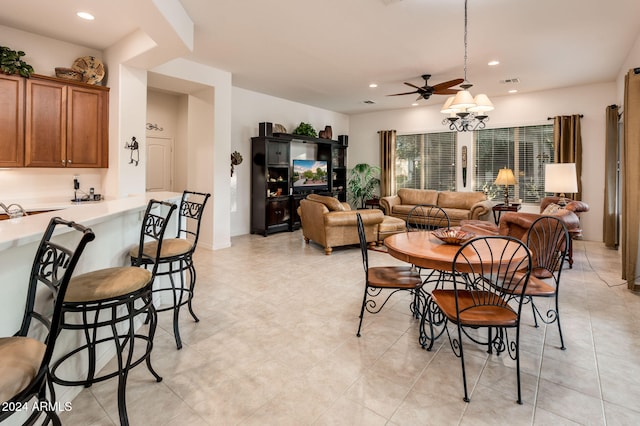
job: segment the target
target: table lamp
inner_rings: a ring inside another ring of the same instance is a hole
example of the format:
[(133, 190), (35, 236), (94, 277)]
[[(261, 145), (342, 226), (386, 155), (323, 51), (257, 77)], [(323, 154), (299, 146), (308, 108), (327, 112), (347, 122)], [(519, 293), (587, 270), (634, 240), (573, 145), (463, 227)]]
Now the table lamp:
[(549, 163), (545, 165), (545, 192), (558, 193), (560, 198), (557, 204), (563, 207), (567, 205), (567, 200), (565, 197), (565, 193), (574, 193), (578, 192), (577, 180), (575, 163)]
[(504, 202), (505, 206), (509, 206), (509, 196), (508, 185), (516, 185), (516, 180), (514, 174), (512, 170), (507, 168), (500, 169), (497, 177), (494, 183), (497, 185), (504, 185)]

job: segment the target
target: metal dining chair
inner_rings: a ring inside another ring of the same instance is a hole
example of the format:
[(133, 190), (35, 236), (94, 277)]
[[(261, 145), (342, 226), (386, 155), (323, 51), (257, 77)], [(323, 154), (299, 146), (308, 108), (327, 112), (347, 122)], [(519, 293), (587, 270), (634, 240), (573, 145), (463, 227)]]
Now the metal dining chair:
[[(571, 242), (568, 231), (562, 220), (553, 216), (542, 216), (534, 221), (527, 233), (526, 242), (532, 254), (532, 273), (524, 293), (525, 303), (530, 303), (532, 308), (535, 326), (538, 327), (538, 318), (547, 325), (557, 322), (562, 351), (566, 349), (561, 328), (559, 309), (559, 293), (561, 273)], [(554, 298), (554, 305), (548, 309), (544, 316), (535, 302), (535, 298)], [(518, 294), (519, 289), (515, 289)]]
[[(49, 223), (36, 252), (30, 276), (23, 319), (19, 330), (14, 336), (0, 338), (0, 403), (3, 407), (0, 411), (0, 423), (16, 414), (11, 420), (17, 420), (20, 414), (27, 418), (23, 420), (23, 424), (34, 424), (43, 414), (46, 418), (45, 424), (50, 421), (55, 425), (61, 424), (55, 409), (55, 394), (53, 386), (49, 379), (49, 366), (58, 337), (63, 301), (72, 275), (85, 246), (96, 237), (90, 228), (54, 216)], [(75, 235), (64, 234), (61, 238), (53, 238), (54, 234), (66, 227), (70, 228)], [(50, 394), (50, 401), (46, 397), (47, 387)], [(36, 398), (37, 404), (29, 403)]]
[[(450, 229), (450, 219), (446, 211), (437, 205), (429, 204), (421, 204), (413, 207), (409, 212), (407, 216), (406, 223), (407, 232), (426, 231), (432, 231), (439, 228)], [(433, 269), (425, 271), (414, 265), (422, 276), (424, 272), (423, 284), (427, 284), (435, 282), (435, 287), (441, 286), (448, 278), (449, 274), (443, 271), (433, 270)], [(415, 304), (418, 306), (418, 311), (424, 309), (418, 305), (420, 301), (416, 296)]]
[[(360, 312), (357, 336), (361, 337), (361, 329), (365, 311), (374, 314), (379, 313), (393, 295), (399, 292), (410, 292), (417, 295), (416, 297), (422, 297), (420, 290), (422, 286), (422, 281), (418, 272), (410, 266), (387, 266), (369, 267), (368, 254), (368, 246), (363, 221), (361, 215), (356, 213), (358, 233), (362, 255), (362, 259), (365, 275), (365, 286), (362, 304)], [(419, 310), (414, 298), (410, 305), (411, 312), (415, 315)], [(378, 304), (376, 300), (378, 296), (383, 297), (382, 303)], [(386, 290), (391, 290), (391, 293), (382, 293)]]
[[(492, 354), (494, 348), (498, 354), (506, 351), (512, 359), (516, 361), (517, 389), (517, 402), (522, 405), (520, 371), (520, 350), (519, 345), (522, 298), (526, 289), (531, 271), (531, 258), (530, 251), (524, 243), (512, 237), (500, 236), (488, 236), (474, 239), (462, 245), (454, 257), (452, 265), (454, 289), (436, 289), (431, 292), (433, 300), (449, 322), (456, 326), (458, 333), (453, 333), (445, 326), (451, 347), (455, 355), (461, 359), (462, 374), (465, 402), (469, 402), (463, 345), (463, 337), (475, 343), (488, 346), (488, 353)], [(475, 331), (481, 329), (488, 329), (486, 340)], [(514, 307), (510, 303), (514, 294), (519, 296)]]
[(440, 228), (450, 228), (450, 219), (445, 210), (436, 205), (426, 204), (414, 206), (407, 215), (406, 224), (407, 231), (428, 231)]

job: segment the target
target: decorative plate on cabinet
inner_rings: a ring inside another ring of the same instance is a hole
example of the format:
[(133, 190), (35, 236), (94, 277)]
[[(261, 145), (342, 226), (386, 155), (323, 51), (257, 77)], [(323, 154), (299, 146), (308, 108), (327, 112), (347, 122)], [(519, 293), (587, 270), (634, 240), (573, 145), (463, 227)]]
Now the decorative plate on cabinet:
[(77, 58), (71, 68), (82, 73), (84, 82), (90, 84), (97, 84), (101, 82), (104, 77), (105, 73), (105, 69), (103, 63), (98, 59), (92, 56), (86, 56)]

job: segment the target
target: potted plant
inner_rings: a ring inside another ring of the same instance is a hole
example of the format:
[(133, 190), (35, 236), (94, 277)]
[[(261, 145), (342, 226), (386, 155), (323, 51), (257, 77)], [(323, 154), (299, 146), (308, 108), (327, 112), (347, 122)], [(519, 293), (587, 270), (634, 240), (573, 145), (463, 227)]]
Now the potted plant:
[(381, 169), (377, 166), (372, 166), (365, 163), (361, 163), (355, 165), (350, 172), (347, 187), (356, 208), (364, 208), (366, 200), (373, 198), (377, 188), (380, 184), (380, 179), (379, 177)]
[(317, 133), (315, 129), (310, 124), (303, 122), (301, 122), (296, 128), (293, 132), (293, 134), (313, 137), (317, 137)]
[(5, 46), (0, 46), (0, 72), (7, 74), (17, 74), (29, 78), (34, 71), (33, 67), (25, 62), (21, 59), (25, 54), (25, 52), (12, 50)]

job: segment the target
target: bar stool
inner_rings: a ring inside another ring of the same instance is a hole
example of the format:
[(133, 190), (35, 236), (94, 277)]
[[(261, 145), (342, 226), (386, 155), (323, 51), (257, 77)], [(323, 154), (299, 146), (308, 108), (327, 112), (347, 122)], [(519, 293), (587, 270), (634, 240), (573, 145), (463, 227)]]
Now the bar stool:
[[(54, 216), (50, 221), (38, 247), (31, 270), (25, 310), (20, 330), (13, 336), (0, 338), (0, 402), (2, 406), (0, 413), (0, 422), (17, 413), (31, 413), (23, 424), (34, 424), (42, 413), (55, 425), (61, 424), (53, 404), (46, 399), (47, 386), (51, 395), (51, 401), (55, 402), (54, 388), (48, 380), (49, 366), (58, 334), (63, 301), (71, 276), (86, 245), (95, 238), (92, 230), (72, 222)], [(66, 234), (52, 242), (52, 237), (57, 228), (70, 227), (75, 235)], [(32, 409), (33, 405), (27, 405), (33, 398), (37, 399), (37, 409)], [(64, 246), (57, 240), (72, 241)]]
[[(150, 359), (157, 322), (157, 317), (151, 298), (151, 291), (157, 267), (148, 270), (139, 266), (147, 261), (146, 255), (139, 249), (134, 266), (107, 268), (86, 273), (72, 278), (62, 308), (61, 330), (82, 330), (85, 344), (61, 356), (51, 367), (51, 379), (55, 383), (67, 386), (90, 385), (118, 376), (118, 411), (121, 425), (129, 425), (126, 406), (126, 383), (129, 370), (145, 360), (148, 369), (159, 383), (162, 379), (152, 367)], [(139, 244), (141, 246), (148, 240), (152, 240), (157, 248), (151, 255), (154, 261), (159, 257), (162, 247), (164, 233), (176, 205), (171, 203), (151, 200), (147, 206), (141, 228)], [(113, 342), (116, 348), (117, 370), (96, 376), (96, 350), (99, 344)], [(77, 355), (87, 353), (88, 371), (84, 379), (69, 379), (60, 377), (58, 369), (68, 361), (74, 359), (79, 362)], [(134, 348), (136, 340), (146, 345), (144, 352), (134, 360)], [(148, 335), (136, 331), (136, 325), (141, 325), (145, 317), (149, 322)]]
[[(157, 248), (154, 242), (146, 242), (143, 249), (144, 254), (143, 263), (145, 267), (152, 265), (156, 267), (164, 264), (163, 268), (157, 271), (156, 276), (168, 276), (172, 287), (154, 288), (152, 293), (159, 294), (166, 292), (170, 292), (173, 302), (167, 306), (156, 307), (156, 312), (173, 310), (173, 328), (177, 349), (182, 349), (182, 343), (179, 330), (179, 315), (181, 306), (186, 305), (195, 322), (200, 322), (193, 310), (192, 302), (196, 280), (196, 272), (193, 262), (193, 255), (197, 245), (204, 208), (211, 194), (188, 191), (184, 191), (182, 197), (179, 210), (178, 230), (175, 238), (165, 239), (158, 260), (152, 255)], [(136, 262), (139, 247), (133, 247), (130, 252), (132, 265)], [(179, 274), (180, 278), (179, 286), (174, 279), (174, 274)], [(185, 275), (188, 271), (189, 276), (188, 287), (185, 281)]]

